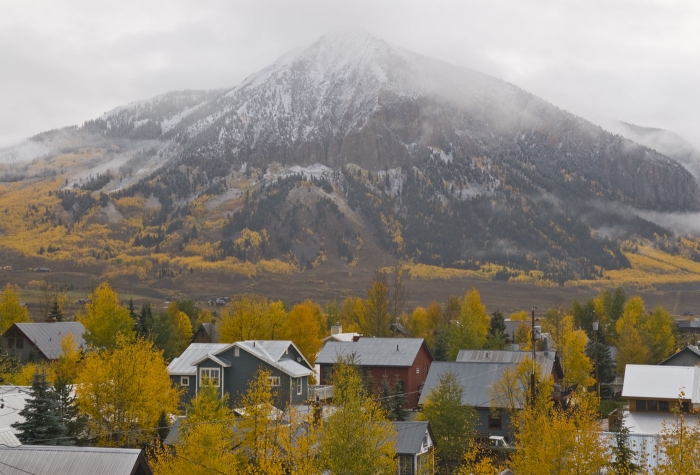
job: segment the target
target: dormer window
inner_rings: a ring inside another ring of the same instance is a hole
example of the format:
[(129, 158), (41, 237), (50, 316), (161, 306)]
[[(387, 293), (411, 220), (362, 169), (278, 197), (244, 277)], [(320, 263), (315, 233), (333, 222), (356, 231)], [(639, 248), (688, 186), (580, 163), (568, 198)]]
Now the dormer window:
[(235, 346), (234, 349), (234, 357), (239, 357), (240, 355), (240, 348), (237, 346)]

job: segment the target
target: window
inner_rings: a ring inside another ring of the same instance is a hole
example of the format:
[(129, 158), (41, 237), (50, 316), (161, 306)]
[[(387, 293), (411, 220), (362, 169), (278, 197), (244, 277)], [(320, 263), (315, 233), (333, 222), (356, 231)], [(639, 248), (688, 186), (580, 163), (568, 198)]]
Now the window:
[(269, 379), (271, 386), (275, 387), (279, 387), (280, 385), (280, 377), (278, 376), (271, 376), (267, 379)]
[(647, 403), (647, 411), (650, 412), (656, 412), (658, 411), (657, 402), (656, 400), (648, 400)]
[(302, 378), (296, 378), (297, 390), (297, 395), (301, 395), (302, 393), (303, 386), (303, 382)]
[(669, 407), (669, 402), (667, 401), (659, 401), (658, 404), (658, 408), (659, 412), (669, 412), (670, 408)]
[(420, 368), (418, 367), (416, 367), (416, 374), (420, 374)]
[(240, 355), (240, 349), (237, 345), (235, 348), (234, 346), (234, 357), (239, 357)]
[(189, 377), (182, 376), (180, 381), (180, 385), (183, 386), (189, 386)]
[(689, 413), (690, 411), (690, 403), (687, 401), (685, 401), (681, 403), (682, 411), (685, 413)]
[(426, 432), (423, 437), (422, 445), (423, 449), (427, 449), (429, 446), (428, 433)]
[(205, 384), (205, 380), (208, 380), (211, 385), (215, 387), (220, 387), (220, 369), (200, 368), (200, 386), (203, 386)]
[(502, 419), (500, 414), (489, 414), (488, 422), (488, 426), (489, 430), (502, 430)]
[(646, 412), (646, 400), (640, 399), (638, 400), (636, 400), (636, 411), (639, 412)]
[(414, 475), (413, 464), (413, 457), (410, 455), (399, 455), (398, 460), (399, 464), (399, 475)]

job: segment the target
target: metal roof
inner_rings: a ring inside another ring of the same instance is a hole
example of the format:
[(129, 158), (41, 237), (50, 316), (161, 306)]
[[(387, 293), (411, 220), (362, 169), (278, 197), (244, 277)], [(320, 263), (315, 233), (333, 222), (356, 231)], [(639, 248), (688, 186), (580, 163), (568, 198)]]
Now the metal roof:
[(164, 445), (172, 446), (179, 442), (179, 432), (181, 424), (186, 418), (186, 416), (178, 416), (171, 426), (169, 431), (166, 437), (163, 441)]
[(449, 371), (455, 374), (464, 391), (461, 403), (475, 407), (487, 408), (491, 407), (492, 397), (488, 390), (502, 377), (502, 373), (505, 368), (514, 366), (510, 363), (440, 362), (432, 362), (419, 401), (420, 405), (424, 404), (431, 393), (437, 385), (441, 376)]
[[(492, 363), (506, 363), (516, 365), (526, 358), (531, 358), (531, 352), (525, 351), (491, 350), (460, 350), (456, 359), (457, 362)], [(556, 353), (550, 350), (546, 355), (542, 352), (536, 352), (536, 362), (540, 367), (543, 375), (551, 374), (554, 366)]]
[(424, 435), (428, 432), (429, 423), (426, 421), (397, 421), (393, 422), (395, 430), (397, 431), (396, 450), (396, 454), (416, 454), (421, 453)]
[(204, 323), (200, 325), (209, 336), (212, 342), (214, 343), (218, 342), (219, 339), (219, 335), (218, 330), (215, 323), (211, 322), (213, 323)]
[[(84, 447), (33, 446), (29, 445), (13, 448), (0, 447), (0, 464), (3, 474), (10, 475), (127, 475), (138, 473), (151, 474), (141, 450), (137, 449), (127, 449)], [(134, 471), (138, 464), (144, 469), (139, 472)]]
[(204, 343), (191, 343), (188, 347), (179, 357), (172, 360), (167, 369), (170, 375), (196, 375), (196, 370), (194, 363), (210, 354), (215, 354), (222, 350), (231, 346), (230, 344)]
[(25, 406), (27, 401), (30, 397), (29, 393), (31, 388), (27, 386), (0, 386), (0, 404), (5, 405), (0, 410), (0, 430), (10, 428), (14, 434), (18, 432), (11, 427), (12, 423), (23, 422), (24, 418), (19, 413)]
[(324, 343), (328, 341), (333, 341), (352, 342), (354, 337), (361, 337), (363, 334), (351, 332), (353, 333), (340, 333), (332, 334), (324, 338), (323, 341)]
[(0, 429), (0, 446), (15, 447), (22, 445), (18, 438), (17, 438), (13, 429), (9, 428)]
[(58, 359), (62, 352), (61, 343), (62, 337), (68, 334), (73, 334), (79, 347), (85, 347), (85, 341), (83, 337), (85, 329), (82, 323), (78, 322), (45, 322), (43, 323), (18, 323), (14, 324), (37, 348), (47, 359), (52, 360)]
[[(208, 358), (225, 367), (231, 366), (230, 362), (218, 356), (233, 346), (237, 346), (269, 364), (294, 377), (308, 376), (313, 373), (312, 367), (290, 340), (249, 340), (230, 344), (196, 343), (190, 344), (180, 357), (174, 359), (168, 366), (168, 372), (172, 375), (196, 375), (196, 365)], [(287, 352), (290, 346), (294, 348), (300, 356), (300, 362), (296, 362), (290, 359), (281, 359)], [(307, 367), (299, 363), (306, 363)]]
[(339, 356), (345, 357), (354, 354), (359, 365), (364, 366), (396, 366), (401, 367), (412, 366), (421, 347), (424, 343), (423, 338), (385, 338), (363, 337), (355, 342), (346, 342), (328, 341), (322, 349), (316, 360), (316, 364), (332, 364), (336, 362)]
[(688, 399), (694, 404), (700, 404), (700, 367), (645, 365), (636, 365), (628, 364), (625, 368), (625, 372), (622, 397), (643, 398), (651, 398), (677, 400), (681, 391), (684, 391), (684, 399)]

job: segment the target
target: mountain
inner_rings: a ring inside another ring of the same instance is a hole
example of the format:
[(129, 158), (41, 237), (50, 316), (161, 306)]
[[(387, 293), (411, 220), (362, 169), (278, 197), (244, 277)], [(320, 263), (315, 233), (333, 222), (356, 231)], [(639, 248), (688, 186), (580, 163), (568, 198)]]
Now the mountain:
[[(154, 253), (181, 270), (198, 262), (201, 268), (277, 261), (298, 269), (326, 266), (379, 265), (377, 257), (361, 258), (375, 244), (378, 252), (422, 264), (478, 271), (489, 268), (493, 278), (508, 279), (527, 272), (551, 283), (601, 276), (604, 271), (630, 267), (621, 246), (627, 238), (648, 238), (678, 252), (673, 233), (640, 217), (638, 212), (688, 212), (700, 210), (700, 189), (694, 175), (678, 159), (598, 127), (506, 82), (395, 47), (360, 30), (326, 35), (304, 50), (287, 54), (230, 90), (177, 91), (115, 109), (78, 127), (38, 134), (20, 148), (0, 151), (5, 182), (70, 175), (53, 196), (60, 200), (45, 212), (73, 232), (91, 222), (105, 225), (115, 243), (96, 254), (114, 260), (116, 247), (128, 254)], [(33, 163), (21, 161), (33, 147), (44, 154)]]

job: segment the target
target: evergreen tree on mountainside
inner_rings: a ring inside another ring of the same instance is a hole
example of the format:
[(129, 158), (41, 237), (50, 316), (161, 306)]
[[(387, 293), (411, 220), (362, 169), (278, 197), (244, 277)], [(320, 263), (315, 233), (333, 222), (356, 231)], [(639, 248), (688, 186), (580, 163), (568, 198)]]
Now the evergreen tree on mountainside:
[(18, 414), (24, 418), (24, 422), (15, 422), (11, 426), (18, 431), (17, 438), (25, 445), (66, 445), (66, 428), (61, 421), (59, 403), (51, 393), (49, 384), (44, 374), (36, 373), (33, 378), (29, 397), (24, 408)]

